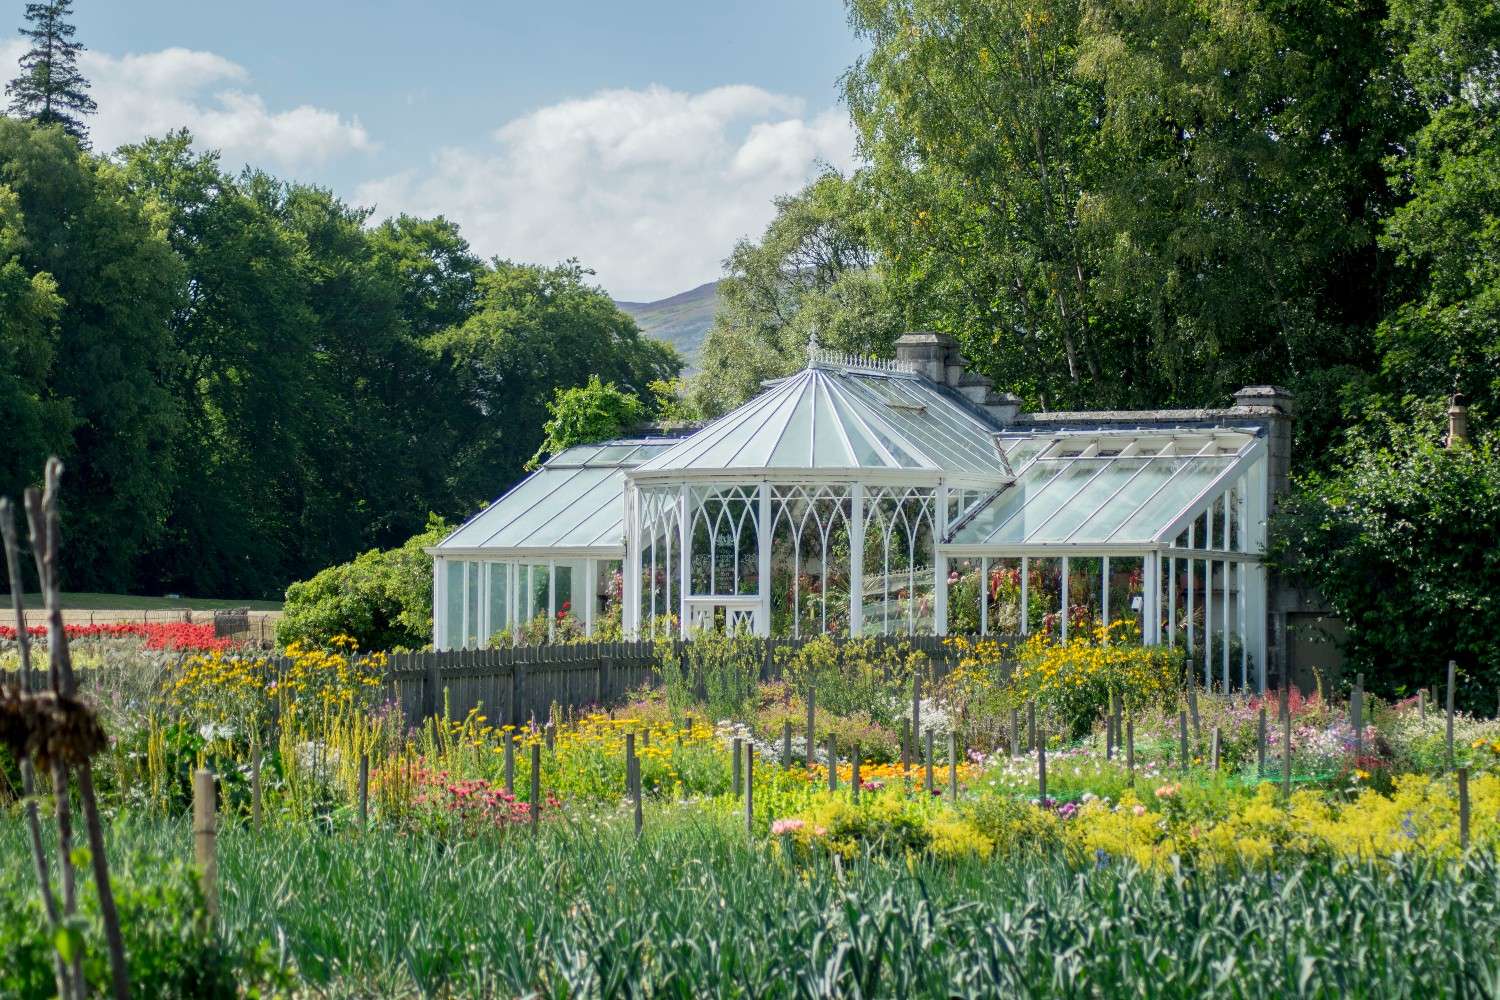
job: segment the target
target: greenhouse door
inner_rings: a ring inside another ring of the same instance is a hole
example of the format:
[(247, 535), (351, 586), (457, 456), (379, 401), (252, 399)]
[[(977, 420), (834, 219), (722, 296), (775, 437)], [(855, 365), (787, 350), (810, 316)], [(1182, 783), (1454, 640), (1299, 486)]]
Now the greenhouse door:
[(709, 629), (720, 631), (743, 630), (752, 634), (759, 634), (758, 629), (761, 610), (760, 597), (694, 596), (687, 599), (688, 621), (688, 631), (695, 631)]

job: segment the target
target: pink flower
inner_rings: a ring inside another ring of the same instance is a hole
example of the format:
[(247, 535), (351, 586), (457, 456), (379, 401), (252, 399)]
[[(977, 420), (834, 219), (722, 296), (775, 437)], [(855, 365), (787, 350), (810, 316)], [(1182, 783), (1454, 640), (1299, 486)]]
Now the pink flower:
[(774, 821), (771, 825), (771, 833), (777, 836), (795, 832), (801, 830), (805, 825), (805, 821), (801, 819), (780, 819)]
[(1143, 816), (1147, 811), (1145, 806), (1137, 803), (1133, 808), (1133, 814), (1136, 816)]

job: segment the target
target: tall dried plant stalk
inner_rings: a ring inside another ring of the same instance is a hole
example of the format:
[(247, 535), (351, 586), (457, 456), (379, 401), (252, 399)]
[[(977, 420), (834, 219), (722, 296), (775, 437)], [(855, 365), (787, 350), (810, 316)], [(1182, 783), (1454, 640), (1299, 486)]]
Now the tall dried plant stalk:
[[(72, 841), (69, 777), (70, 766), (76, 769), (92, 868), (109, 955), (113, 992), (117, 1000), (129, 1000), (128, 973), (118, 915), (109, 877), (106, 847), (92, 776), (92, 765), (88, 752), (82, 752), (69, 762), (62, 753), (51, 753), (64, 915), (67, 919), (77, 914), (76, 883), (71, 857)], [(76, 684), (63, 620), (59, 572), (61, 537), (58, 498), (63, 464), (53, 456), (46, 464), (43, 494), (31, 488), (24, 493), (29, 536), (47, 616), (49, 644), (49, 682), (60, 704), (76, 699)], [(72, 991), (61, 995), (83, 997), (85, 988), (80, 954), (75, 952), (67, 978)], [(12, 569), (12, 587), (19, 595), (19, 569)], [(21, 614), (21, 632), (26, 626)], [(9, 560), (12, 546), (6, 546)]]

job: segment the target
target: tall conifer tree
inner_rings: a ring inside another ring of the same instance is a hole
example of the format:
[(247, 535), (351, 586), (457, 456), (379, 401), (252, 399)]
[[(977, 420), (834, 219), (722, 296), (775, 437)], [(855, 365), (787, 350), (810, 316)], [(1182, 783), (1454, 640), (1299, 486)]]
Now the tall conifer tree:
[(11, 99), (9, 109), (16, 116), (42, 124), (60, 124), (67, 133), (87, 144), (87, 128), (83, 119), (96, 111), (96, 103), (88, 94), (90, 84), (77, 69), (77, 56), (85, 47), (72, 39), (77, 29), (68, 21), (73, 0), (51, 0), (43, 3), (28, 3), (25, 12), (26, 26), (18, 30), (29, 40), (31, 47), (19, 60), (21, 73), (6, 86), (6, 93)]

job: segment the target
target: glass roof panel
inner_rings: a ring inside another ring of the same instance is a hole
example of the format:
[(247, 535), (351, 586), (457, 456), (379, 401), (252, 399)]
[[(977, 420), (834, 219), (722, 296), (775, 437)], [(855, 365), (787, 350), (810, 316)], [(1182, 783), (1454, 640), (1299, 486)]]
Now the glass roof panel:
[(1205, 457), (1188, 460), (1186, 466), (1157, 493), (1144, 501), (1138, 510), (1111, 535), (1110, 541), (1151, 540), (1170, 526), (1219, 474), (1231, 466), (1237, 459), (1224, 456)]
[(1013, 484), (1004, 488), (991, 502), (978, 511), (970, 521), (961, 526), (954, 539), (955, 544), (978, 544), (986, 542), (999, 527), (1012, 519), (1027, 502), (1038, 496), (1061, 470), (1061, 465), (1034, 466)]
[(1103, 542), (1141, 507), (1143, 503), (1160, 489), (1192, 459), (1164, 457), (1154, 459), (1144, 464), (1122, 488), (1118, 494), (1110, 498), (1075, 529), (1069, 540), (1075, 542)]
[(1122, 458), (1114, 460), (1094, 461), (1080, 461), (1075, 465), (1092, 470), (1094, 474), (1082, 488), (1053, 513), (1045, 523), (1037, 525), (1024, 539), (1028, 542), (1064, 542), (1093, 513), (1110, 500), (1111, 496), (1124, 487), (1146, 463), (1146, 459)]

